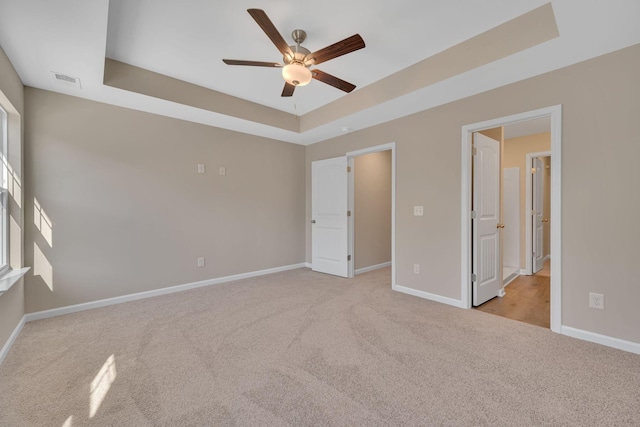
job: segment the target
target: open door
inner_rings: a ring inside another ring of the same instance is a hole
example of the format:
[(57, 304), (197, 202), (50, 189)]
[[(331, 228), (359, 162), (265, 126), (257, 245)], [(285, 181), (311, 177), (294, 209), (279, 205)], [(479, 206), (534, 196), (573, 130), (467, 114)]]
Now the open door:
[(312, 162), (312, 270), (315, 271), (344, 277), (348, 277), (348, 193), (347, 156)]
[(502, 287), (502, 278), (500, 260), (500, 237), (499, 230), (503, 225), (499, 224), (500, 212), (500, 143), (479, 133), (473, 133), (475, 152), (473, 159), (473, 209), (474, 213), (472, 217), (473, 233), (473, 282), (473, 305), (477, 306), (499, 295)]
[(542, 159), (537, 157), (532, 159), (533, 188), (532, 195), (532, 223), (533, 227), (532, 240), (533, 244), (532, 253), (533, 260), (532, 264), (533, 268), (533, 275), (543, 268), (545, 259), (544, 254), (544, 245), (543, 221), (544, 209), (543, 200), (544, 190), (543, 183), (544, 165)]

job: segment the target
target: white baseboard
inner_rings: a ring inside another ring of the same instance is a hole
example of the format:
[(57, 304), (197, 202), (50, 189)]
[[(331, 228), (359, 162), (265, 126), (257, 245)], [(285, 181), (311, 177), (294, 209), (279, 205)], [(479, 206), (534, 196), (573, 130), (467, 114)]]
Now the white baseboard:
[(26, 321), (24, 315), (20, 320), (4, 345), (0, 351), (0, 364), (1, 364), (21, 331)]
[(509, 279), (503, 284), (503, 288), (510, 284), (512, 282), (521, 275), (519, 274), (515, 274), (514, 276)]
[(392, 288), (395, 292), (396, 291), (418, 297), (437, 302), (449, 305), (460, 308), (466, 309), (467, 307), (463, 305), (462, 301), (422, 291), (397, 285), (393, 285)]
[(383, 263), (382, 263), (375, 265), (370, 266), (361, 268), (354, 271), (355, 275), (383, 268), (390, 267), (392, 263), (391, 264), (391, 261)]
[[(26, 323), (28, 322), (77, 312), (162, 295), (213, 285), (285, 271), (312, 266), (308, 263), (301, 263), (292, 265), (256, 271), (201, 281), (133, 294), (48, 310), (26, 314), (21, 319), (0, 351), (0, 365), (4, 359)], [(571, 337), (611, 347), (640, 355), (640, 343), (632, 342), (562, 325), (560, 333)], [(392, 289), (399, 292), (464, 309), (468, 308), (462, 305), (462, 301), (418, 290), (393, 284)]]
[(304, 267), (312, 269), (313, 267), (312, 268), (312, 263), (306, 262), (304, 263)]
[(571, 337), (599, 344), (640, 355), (640, 343), (636, 343), (600, 334), (562, 325), (560, 333)]
[(551, 259), (551, 255), (549, 254), (545, 256), (543, 262), (547, 262), (546, 261)]
[(27, 322), (49, 318), (96, 308), (128, 302), (197, 288), (207, 286), (225, 283), (289, 270), (305, 267), (304, 263), (239, 274), (168, 287), (150, 291), (143, 292), (105, 299), (95, 301), (47, 310), (31, 313), (25, 315), (25, 321)]

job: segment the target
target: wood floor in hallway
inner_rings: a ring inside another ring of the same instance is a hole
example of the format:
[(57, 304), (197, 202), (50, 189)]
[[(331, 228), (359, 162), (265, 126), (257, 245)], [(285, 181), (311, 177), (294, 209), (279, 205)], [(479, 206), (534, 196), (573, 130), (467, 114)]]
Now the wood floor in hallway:
[(541, 271), (531, 276), (520, 276), (513, 280), (505, 289), (507, 294), (503, 297), (496, 297), (476, 308), (481, 311), (520, 321), (542, 327), (550, 328), (550, 260), (548, 260)]

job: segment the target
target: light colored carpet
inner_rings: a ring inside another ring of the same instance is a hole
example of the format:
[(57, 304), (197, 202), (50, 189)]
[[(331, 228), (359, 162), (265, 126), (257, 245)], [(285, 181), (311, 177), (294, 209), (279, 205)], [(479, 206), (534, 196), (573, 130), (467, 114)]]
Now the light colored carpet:
[(548, 330), (472, 310), (459, 309), (390, 291), (390, 269), (374, 271), (347, 281), (301, 269), (28, 323), (0, 368), (0, 426), (70, 426), (89, 425), (146, 426), (225, 425), (360, 426), (416, 425), (587, 426), (640, 425), (640, 356), (554, 334)]

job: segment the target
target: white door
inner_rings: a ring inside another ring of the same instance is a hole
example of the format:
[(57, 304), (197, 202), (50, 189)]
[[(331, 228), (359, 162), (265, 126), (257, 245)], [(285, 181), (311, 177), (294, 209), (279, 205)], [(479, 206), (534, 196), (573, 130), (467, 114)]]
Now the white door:
[(495, 297), (501, 292), (502, 274), (500, 263), (500, 236), (499, 232), (500, 204), (500, 143), (497, 141), (478, 133), (474, 133), (474, 146), (476, 150), (474, 157), (473, 171), (474, 175), (473, 190), (473, 209), (475, 213), (473, 221), (473, 272), (476, 278), (473, 282), (473, 305), (477, 306)]
[(348, 191), (347, 156), (312, 162), (312, 269), (315, 271), (344, 277), (348, 277), (348, 220), (347, 214), (348, 206)]
[(544, 169), (543, 162), (540, 158), (532, 158), (533, 189), (532, 194), (533, 195), (532, 206), (533, 242), (532, 254), (533, 260), (533, 272), (534, 274), (542, 269), (544, 264), (543, 217), (544, 212), (543, 199), (544, 185), (543, 178)]

